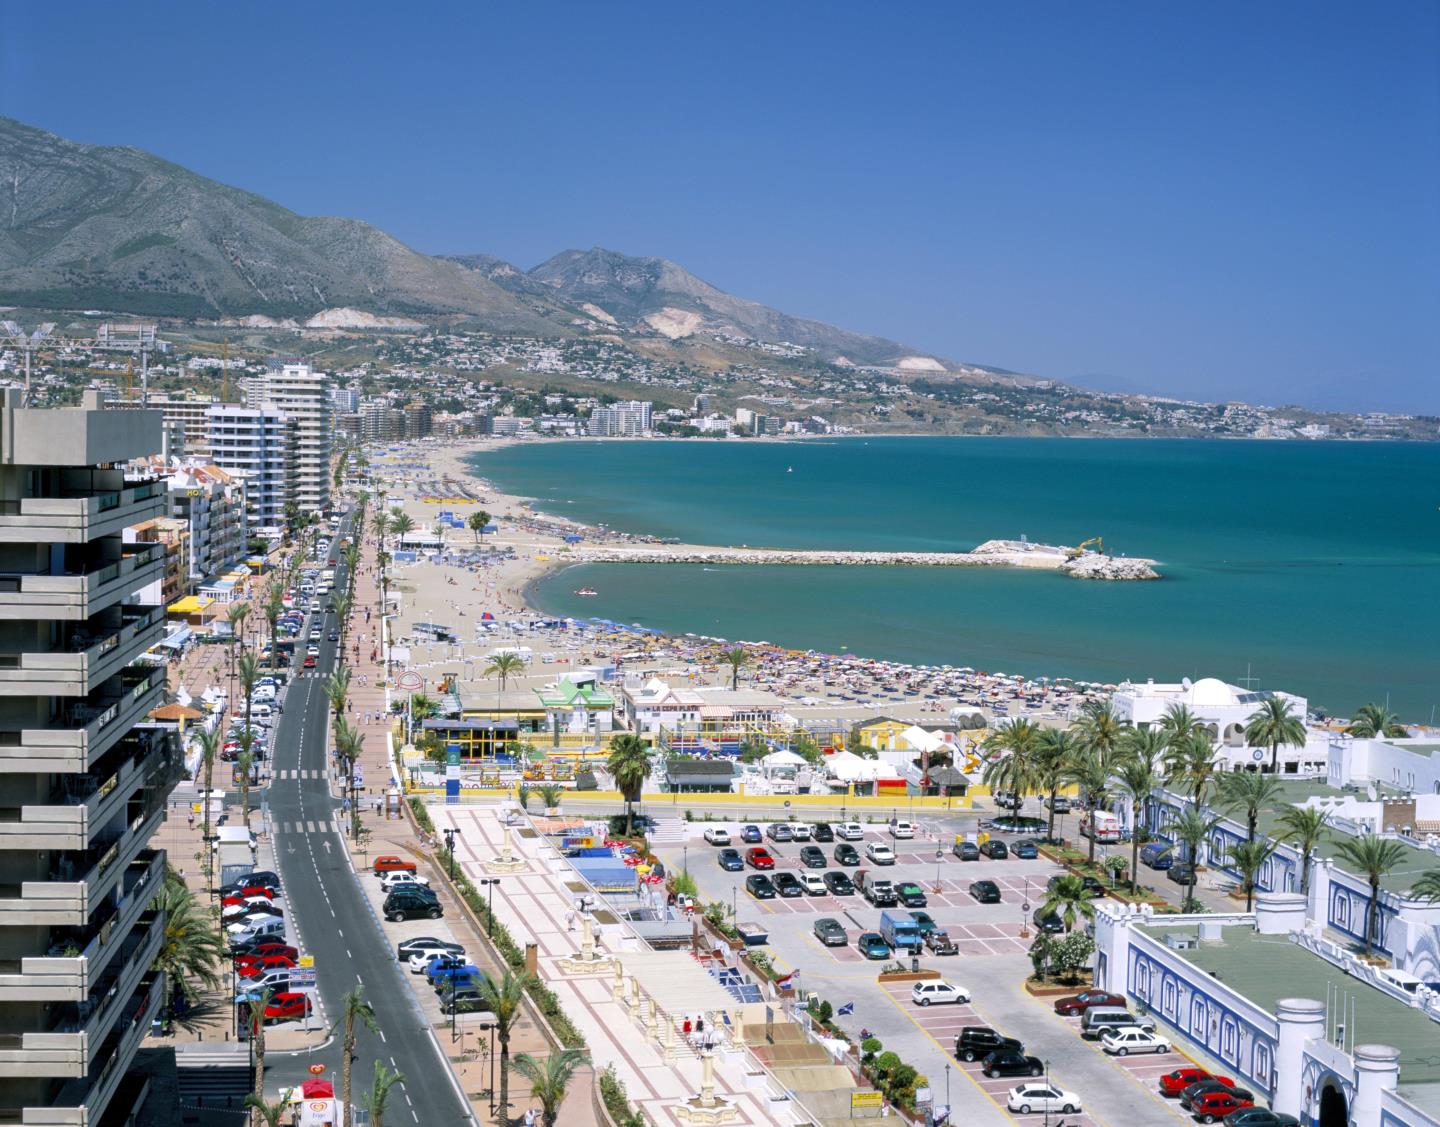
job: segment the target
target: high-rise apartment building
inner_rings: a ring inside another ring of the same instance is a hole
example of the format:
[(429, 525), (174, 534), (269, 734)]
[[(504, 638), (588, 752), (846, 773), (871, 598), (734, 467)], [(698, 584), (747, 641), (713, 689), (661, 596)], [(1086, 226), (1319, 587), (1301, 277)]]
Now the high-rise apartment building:
[(332, 443), (331, 410), (328, 374), (314, 370), (304, 363), (286, 363), (269, 370), (263, 378), (247, 386), (247, 404), (252, 408), (272, 405), (288, 416), (294, 426), (293, 448), (294, 462), (291, 497), (303, 513), (314, 513), (329, 509), (331, 480), (330, 458)]
[(249, 528), (256, 531), (284, 529), (286, 503), (293, 500), (302, 506), (295, 488), (298, 460), (295, 423), (275, 405), (248, 407), (217, 403), (210, 408), (208, 419), (210, 461), (224, 470), (245, 476)]
[(163, 577), (165, 545), (124, 543), (125, 528), (163, 516), (166, 489), (150, 479), (126, 481), (125, 462), (157, 451), (161, 438), (160, 412), (104, 410), (99, 392), (87, 393), (79, 409), (25, 409), (18, 388), (0, 391), (0, 805), (8, 812), (0, 824), (0, 1095), (5, 1122), (23, 1126), (100, 1124), (167, 992), (165, 977), (152, 968), (164, 941), (165, 919), (152, 905), (163, 884), (165, 856), (148, 843), (160, 824), (179, 762), (172, 730), (142, 722), (164, 699), (165, 669), (131, 663), (164, 636), (164, 607), (139, 604), (136, 593)]
[(595, 408), (591, 414), (588, 426), (588, 434), (598, 436), (639, 436), (650, 433), (652, 427), (652, 403), (644, 401), (629, 401)]

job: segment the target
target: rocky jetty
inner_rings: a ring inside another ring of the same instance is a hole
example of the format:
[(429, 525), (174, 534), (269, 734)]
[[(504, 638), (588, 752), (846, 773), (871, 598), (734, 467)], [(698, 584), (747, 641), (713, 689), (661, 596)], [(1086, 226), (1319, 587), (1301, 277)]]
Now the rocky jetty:
[(1113, 580), (1153, 580), (1161, 577), (1152, 564), (1156, 561), (1134, 558), (1106, 556), (1087, 552), (1078, 558), (1066, 561), (1059, 569), (1065, 574), (1078, 579)]

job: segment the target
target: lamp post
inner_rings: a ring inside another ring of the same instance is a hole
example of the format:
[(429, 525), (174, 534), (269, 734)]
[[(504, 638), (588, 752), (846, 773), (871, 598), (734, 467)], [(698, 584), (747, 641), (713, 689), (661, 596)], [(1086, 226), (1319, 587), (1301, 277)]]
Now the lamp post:
[(452, 882), (455, 880), (455, 839), (460, 836), (459, 829), (452, 827), (448, 827), (442, 830), (445, 839), (446, 847), (449, 857), (449, 876)]
[(499, 882), (499, 878), (477, 878), (475, 884), (487, 887), (487, 934), (493, 940), (494, 930), (493, 905), (493, 888)]
[(496, 1108), (494, 1074), (494, 1057), (491, 1031), (495, 1028), (493, 1024), (480, 1024), (479, 1029), (486, 1034), (485, 1045), (485, 1054), (489, 1061), (490, 1069), (490, 1082), (486, 1093), (489, 1099), (489, 1110), (492, 1118), (495, 1114)]
[(943, 862), (944, 854), (942, 849), (937, 847), (935, 855), (935, 860), (937, 868), (936, 879), (933, 891), (938, 895), (941, 891), (941, 867)]

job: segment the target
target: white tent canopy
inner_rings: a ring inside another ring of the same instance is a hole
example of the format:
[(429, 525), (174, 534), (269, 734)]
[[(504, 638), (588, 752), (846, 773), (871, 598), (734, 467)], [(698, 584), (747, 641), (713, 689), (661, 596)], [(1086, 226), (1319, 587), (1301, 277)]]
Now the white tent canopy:
[(763, 757), (762, 764), (765, 768), (788, 767), (795, 767), (804, 766), (807, 761), (801, 756), (788, 750), (782, 749)]
[(943, 733), (927, 731), (917, 725), (913, 725), (901, 732), (901, 738), (912, 748), (917, 752), (933, 754), (943, 750), (951, 750), (952, 746), (946, 739)]
[(825, 762), (826, 771), (832, 777), (842, 782), (871, 781), (881, 778), (893, 778), (898, 777), (894, 768), (889, 764), (874, 760), (868, 760), (848, 751), (842, 751), (829, 756)]

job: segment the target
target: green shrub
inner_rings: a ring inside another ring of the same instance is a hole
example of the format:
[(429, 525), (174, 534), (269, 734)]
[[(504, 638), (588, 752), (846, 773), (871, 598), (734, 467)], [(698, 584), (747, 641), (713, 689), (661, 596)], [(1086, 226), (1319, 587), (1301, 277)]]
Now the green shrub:
[(878, 1077), (885, 1078), (896, 1068), (902, 1064), (898, 1054), (892, 1051), (886, 1051), (879, 1054), (874, 1061), (874, 1069)]
[(419, 826), (428, 833), (434, 833), (434, 825), (423, 802), (417, 797), (411, 797), (409, 801), (414, 818)]
[(860, 1045), (864, 1059), (871, 1060), (880, 1052), (883, 1047), (882, 1042), (877, 1038), (873, 1037), (868, 1037)]
[(613, 1062), (599, 1074), (599, 1083), (602, 1099), (609, 1114), (619, 1127), (646, 1127), (646, 1122), (634, 1109), (629, 1102), (624, 1083), (616, 1074)]

